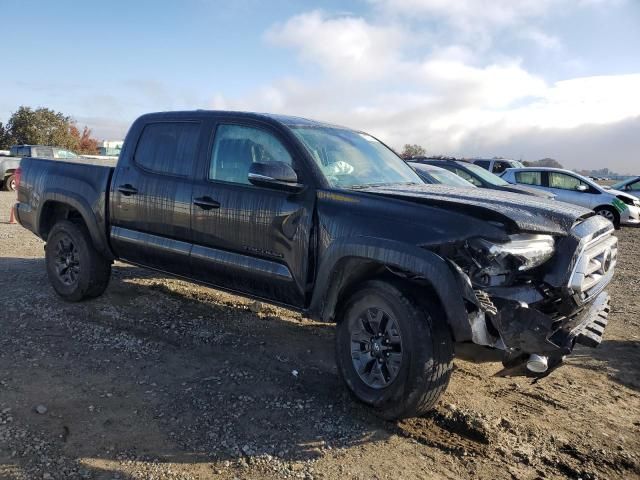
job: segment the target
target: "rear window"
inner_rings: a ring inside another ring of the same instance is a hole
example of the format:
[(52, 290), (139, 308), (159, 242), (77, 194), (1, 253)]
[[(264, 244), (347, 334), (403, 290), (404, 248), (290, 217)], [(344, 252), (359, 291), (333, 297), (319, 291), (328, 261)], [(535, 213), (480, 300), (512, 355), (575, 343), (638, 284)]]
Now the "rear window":
[(516, 183), (522, 184), (540, 186), (542, 185), (541, 172), (529, 171), (525, 171), (521, 172), (515, 172)]
[(134, 157), (134, 162), (143, 168), (155, 173), (178, 176), (188, 176), (192, 174), (196, 163), (198, 139), (200, 130), (200, 124), (191, 122), (165, 122), (161, 123), (152, 123), (145, 126), (138, 143)]

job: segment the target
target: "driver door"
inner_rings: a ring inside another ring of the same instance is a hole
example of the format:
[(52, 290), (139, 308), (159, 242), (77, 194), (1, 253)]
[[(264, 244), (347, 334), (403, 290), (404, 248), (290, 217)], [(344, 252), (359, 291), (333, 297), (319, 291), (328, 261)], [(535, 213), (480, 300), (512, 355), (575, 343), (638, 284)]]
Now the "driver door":
[(211, 139), (205, 165), (193, 186), (192, 199), (192, 238), (191, 267), (194, 277), (223, 288), (302, 308), (305, 302), (309, 258), (309, 243), (315, 198), (311, 187), (296, 193), (251, 184), (248, 178), (249, 168), (253, 162), (267, 163), (274, 161), (290, 164), (297, 173), (299, 182), (304, 183), (292, 151), (278, 133), (261, 124), (222, 122), (211, 125)]

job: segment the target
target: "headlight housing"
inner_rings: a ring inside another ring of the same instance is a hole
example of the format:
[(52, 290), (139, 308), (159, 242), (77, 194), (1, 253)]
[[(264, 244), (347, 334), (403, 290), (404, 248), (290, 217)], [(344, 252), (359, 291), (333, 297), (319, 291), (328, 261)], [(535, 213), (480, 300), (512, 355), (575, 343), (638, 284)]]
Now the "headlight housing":
[(479, 248), (486, 255), (488, 260), (495, 261), (500, 264), (504, 264), (506, 262), (513, 261), (518, 271), (524, 271), (532, 269), (543, 264), (553, 256), (555, 249), (555, 244), (554, 239), (551, 235), (531, 234), (514, 234), (509, 237), (509, 241), (505, 243), (496, 243), (483, 239), (477, 239), (474, 243), (476, 248)]

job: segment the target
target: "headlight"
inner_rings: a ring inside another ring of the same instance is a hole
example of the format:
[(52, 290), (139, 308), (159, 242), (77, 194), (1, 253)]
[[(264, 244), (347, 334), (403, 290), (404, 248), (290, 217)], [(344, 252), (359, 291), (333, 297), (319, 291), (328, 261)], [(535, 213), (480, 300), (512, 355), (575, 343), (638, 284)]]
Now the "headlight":
[(491, 260), (496, 260), (501, 263), (506, 260), (511, 260), (515, 261), (519, 271), (525, 271), (536, 267), (542, 264), (552, 257), (554, 250), (554, 240), (552, 236), (548, 235), (526, 234), (516, 234), (509, 236), (510, 240), (505, 243), (495, 243), (482, 239), (476, 240), (476, 246), (480, 247)]

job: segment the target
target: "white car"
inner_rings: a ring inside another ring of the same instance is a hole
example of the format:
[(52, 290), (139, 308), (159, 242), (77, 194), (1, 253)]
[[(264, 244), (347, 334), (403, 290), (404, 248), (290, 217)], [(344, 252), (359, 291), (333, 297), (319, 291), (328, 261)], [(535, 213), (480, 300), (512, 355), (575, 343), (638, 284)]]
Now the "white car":
[(579, 205), (593, 210), (611, 221), (617, 229), (621, 225), (640, 225), (640, 200), (634, 196), (624, 192), (612, 189), (606, 189), (589, 179), (569, 170), (552, 168), (531, 167), (529, 168), (510, 168), (503, 173), (502, 178), (511, 184), (521, 184), (547, 191), (556, 195), (556, 200)]

